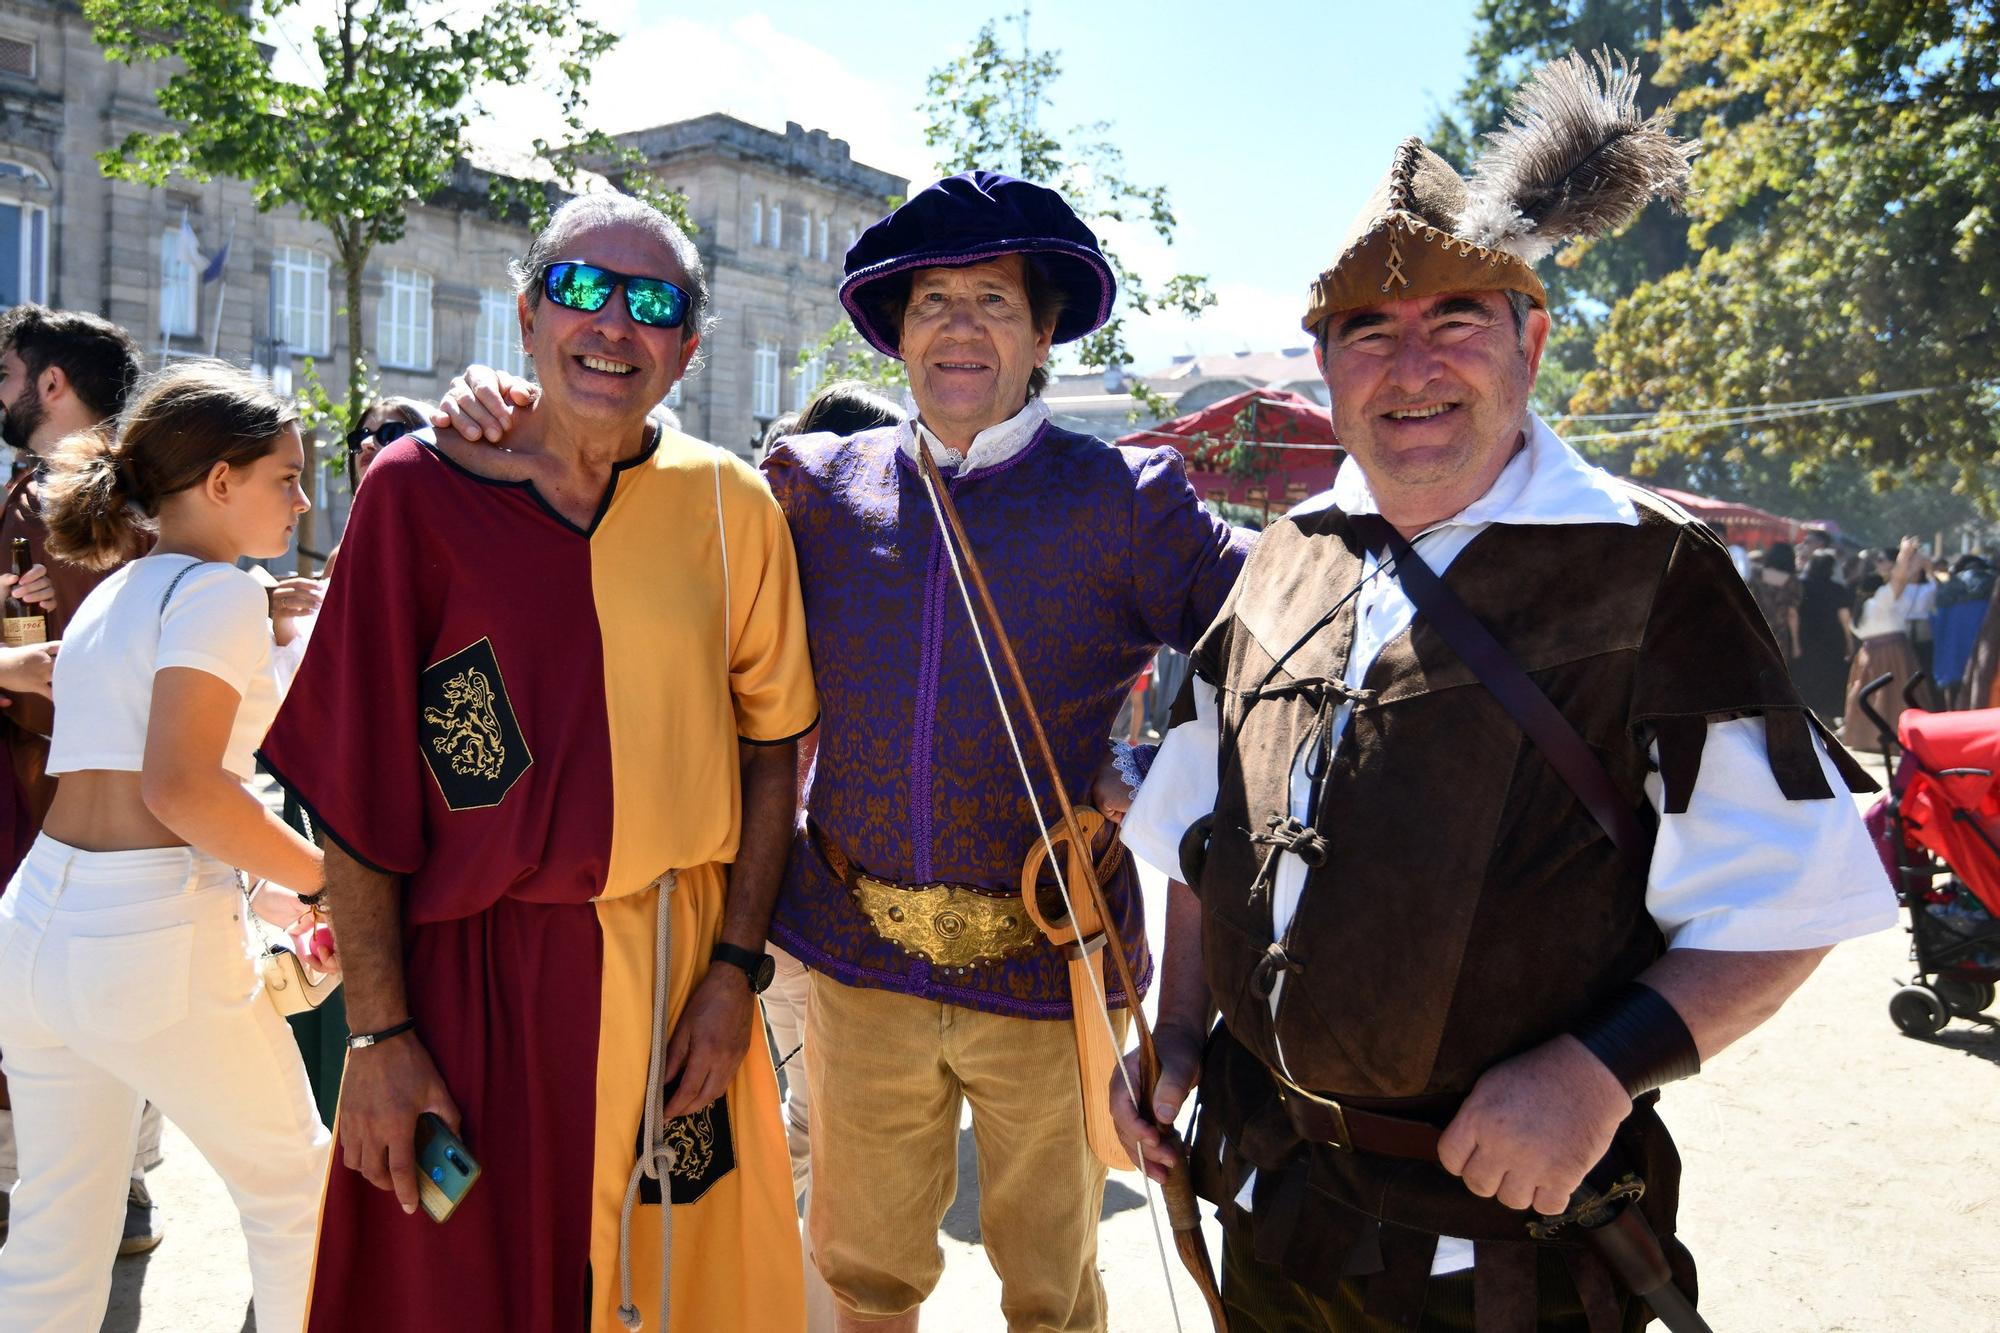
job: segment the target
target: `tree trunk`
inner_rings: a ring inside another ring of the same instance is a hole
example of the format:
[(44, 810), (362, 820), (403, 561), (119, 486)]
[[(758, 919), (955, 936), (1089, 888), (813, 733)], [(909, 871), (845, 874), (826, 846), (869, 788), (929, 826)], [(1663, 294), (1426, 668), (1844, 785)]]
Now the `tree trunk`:
[[(358, 424), (370, 401), (367, 360), (362, 356), (363, 326), (361, 299), (362, 279), (370, 247), (355, 235), (339, 227), (331, 228), (341, 265), (347, 340), (345, 403), (333, 422), (337, 440)], [(314, 548), (318, 519), (327, 500), (320, 483), (321, 451), (331, 445), (318, 439), (318, 431), (307, 442), (309, 457), (304, 479), (312, 509), (300, 517), (298, 527), (299, 573), (311, 574), (314, 562), (307, 549)], [(330, 517), (326, 525), (330, 550), (334, 534)]]

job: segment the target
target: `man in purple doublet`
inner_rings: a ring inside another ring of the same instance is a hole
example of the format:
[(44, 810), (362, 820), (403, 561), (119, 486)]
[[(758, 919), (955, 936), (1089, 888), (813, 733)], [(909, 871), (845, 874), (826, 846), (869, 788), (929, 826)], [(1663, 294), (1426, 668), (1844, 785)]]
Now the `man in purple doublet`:
[[(805, 826), (795, 843), (771, 934), (813, 970), (807, 1041), (812, 1099), (811, 1249), (847, 1327), (909, 1328), (943, 1267), (935, 1232), (953, 1195), (961, 1098), (970, 1101), (979, 1156), (982, 1238), (1002, 1282), (1002, 1307), (1012, 1327), (1101, 1330), (1106, 1316), (1094, 1253), (1105, 1174), (1085, 1140), (1079, 1081), (1068, 962), (1022, 915), (1021, 866), (1058, 804), (1040, 772), (1032, 808), (916, 457), (919, 431), (937, 462), (1021, 664), (1071, 801), (1088, 805), (1122, 698), (1160, 644), (1189, 648), (1219, 611), (1251, 540), (1200, 506), (1175, 449), (1125, 449), (1055, 427), (1040, 396), (1050, 344), (1085, 335), (1109, 315), (1115, 284), (1091, 233), (1053, 191), (983, 171), (939, 182), (869, 230), (849, 253), (842, 298), (864, 338), (909, 365), (914, 420), (848, 437), (796, 436), (774, 449), (763, 466), (793, 532), (823, 713)], [(1152, 972), (1136, 878), (1128, 858), (1104, 885), (1141, 988)], [(1112, 981), (1111, 1005), (1129, 1003)]]

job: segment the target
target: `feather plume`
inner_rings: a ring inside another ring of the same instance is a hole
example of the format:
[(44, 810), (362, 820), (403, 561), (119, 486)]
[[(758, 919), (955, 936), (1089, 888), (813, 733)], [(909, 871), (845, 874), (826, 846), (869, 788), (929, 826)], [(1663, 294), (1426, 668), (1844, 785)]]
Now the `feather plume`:
[(1622, 56), (1603, 49), (1593, 53), (1594, 67), (1576, 52), (1540, 67), (1518, 94), (1501, 129), (1487, 136), (1488, 147), (1475, 166), (1456, 231), (1463, 238), (1534, 264), (1572, 239), (1598, 237), (1624, 226), (1655, 195), (1678, 205), (1684, 198), (1698, 141), (1675, 138), (1665, 113), (1642, 118), (1637, 107), (1640, 73)]

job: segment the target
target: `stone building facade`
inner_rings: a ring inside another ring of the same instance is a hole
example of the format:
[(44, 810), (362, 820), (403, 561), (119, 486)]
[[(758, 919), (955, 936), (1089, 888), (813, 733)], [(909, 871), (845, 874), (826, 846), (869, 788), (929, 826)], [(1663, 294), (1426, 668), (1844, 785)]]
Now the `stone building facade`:
[[(132, 132), (165, 126), (155, 98), (169, 71), (158, 64), (108, 62), (74, 0), (0, 0), (0, 309), (25, 300), (97, 312), (129, 329), (157, 363), (210, 354), (267, 372), (279, 385), (298, 384), (307, 356), (336, 398), (344, 385), (349, 354), (344, 283), (329, 234), (288, 207), (259, 214), (242, 180), (173, 180), (160, 189), (108, 179), (94, 159)], [(799, 351), (835, 321), (840, 262), (853, 233), (882, 215), (907, 182), (853, 162), (843, 141), (790, 124), (782, 135), (714, 114), (629, 135), (665, 182), (686, 192), (710, 274), (717, 318), (703, 370), (675, 397), (689, 431), (746, 454), (769, 418), (794, 406), (803, 380), (791, 373)], [(405, 237), (371, 254), (359, 294), (364, 347), (380, 392), (432, 400), (456, 370), (475, 359), (525, 371), (507, 265), (527, 248), (528, 232), (485, 206), (486, 174), (462, 162), (442, 195), (410, 209)], [(348, 488), (323, 470), (312, 546), (324, 547), (344, 521)], [(228, 254), (210, 281), (201, 272), (226, 242)]]
[(719, 113), (620, 136), (621, 144), (639, 151), (664, 185), (683, 194), (699, 231), (696, 240), (709, 270), (716, 321), (708, 336), (707, 366), (685, 384), (677, 407), (689, 432), (749, 457), (772, 418), (802, 406), (818, 382), (816, 369), (799, 367), (800, 350), (816, 344), (842, 314), (837, 295), (845, 252), (862, 229), (880, 219), (908, 190), (908, 180), (853, 161), (846, 142), (792, 121), (781, 135)]

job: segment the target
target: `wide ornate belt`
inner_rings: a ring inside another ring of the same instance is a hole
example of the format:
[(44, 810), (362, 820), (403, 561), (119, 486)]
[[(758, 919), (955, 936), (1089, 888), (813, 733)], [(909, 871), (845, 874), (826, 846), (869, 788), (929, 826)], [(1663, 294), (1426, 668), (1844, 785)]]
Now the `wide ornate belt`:
[(1017, 893), (994, 892), (963, 884), (945, 882), (907, 883), (883, 879), (863, 873), (815, 824), (808, 827), (812, 843), (881, 937), (935, 966), (961, 968), (1003, 959), (1033, 946), (1042, 936)]

